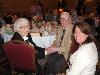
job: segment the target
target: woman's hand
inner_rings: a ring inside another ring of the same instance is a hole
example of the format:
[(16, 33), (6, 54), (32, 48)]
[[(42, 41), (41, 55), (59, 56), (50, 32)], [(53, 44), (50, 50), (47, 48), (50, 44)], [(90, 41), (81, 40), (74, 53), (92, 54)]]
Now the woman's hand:
[(48, 54), (53, 53), (58, 51), (58, 48), (54, 47), (50, 47), (45, 49), (47, 53)]

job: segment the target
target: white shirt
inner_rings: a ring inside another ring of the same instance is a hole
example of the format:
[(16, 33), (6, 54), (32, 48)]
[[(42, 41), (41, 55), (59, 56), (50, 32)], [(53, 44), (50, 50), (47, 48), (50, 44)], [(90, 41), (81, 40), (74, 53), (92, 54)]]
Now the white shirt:
[(88, 44), (84, 44), (81, 46), (79, 48), (75, 53), (70, 56), (70, 66), (68, 70), (67, 69), (67, 74), (65, 75), (95, 75), (97, 60), (98, 62), (98, 54), (97, 49), (94, 42)]
[(25, 40), (23, 41), (28, 40), (28, 37), (24, 36), (23, 38)]

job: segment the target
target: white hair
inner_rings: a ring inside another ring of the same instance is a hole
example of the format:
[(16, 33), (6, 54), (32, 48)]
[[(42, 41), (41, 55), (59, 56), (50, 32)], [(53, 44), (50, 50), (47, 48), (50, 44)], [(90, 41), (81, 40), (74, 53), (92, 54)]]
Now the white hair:
[(19, 28), (20, 27), (21, 27), (25, 25), (29, 25), (29, 20), (25, 18), (19, 18), (15, 21), (14, 26), (13, 28), (15, 32), (18, 32)]
[(69, 13), (67, 12), (62, 12), (61, 15), (62, 16), (66, 19), (66, 18), (70, 17)]
[(66, 18), (64, 19), (68, 19), (69, 22), (72, 23), (72, 18), (68, 12), (62, 12), (60, 16), (61, 17)]

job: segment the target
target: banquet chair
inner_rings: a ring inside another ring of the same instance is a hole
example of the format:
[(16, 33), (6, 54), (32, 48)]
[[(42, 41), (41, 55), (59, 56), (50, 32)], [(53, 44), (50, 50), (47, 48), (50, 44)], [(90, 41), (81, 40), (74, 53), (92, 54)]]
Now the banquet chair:
[(24, 42), (18, 41), (11, 41), (6, 43), (3, 45), (3, 47), (4, 51), (7, 57), (10, 64), (10, 66), (12, 70), (12, 75), (18, 74), (21, 73), (19, 74), (30, 75), (25, 73), (31, 73), (31, 75), (35, 75), (36, 73), (35, 57), (35, 51), (34, 47), (33, 47), (30, 45)]
[(0, 75), (11, 75), (10, 66), (6, 56), (2, 47), (2, 45), (0, 45)]

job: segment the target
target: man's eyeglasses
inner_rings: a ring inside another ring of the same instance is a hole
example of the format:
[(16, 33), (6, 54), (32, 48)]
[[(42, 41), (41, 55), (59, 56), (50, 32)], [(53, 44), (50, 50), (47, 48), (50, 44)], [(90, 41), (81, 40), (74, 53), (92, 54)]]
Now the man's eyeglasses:
[(68, 19), (62, 18), (58, 19), (61, 21), (66, 21)]
[(30, 26), (21, 26), (23, 27), (18, 27), (23, 29), (27, 28), (30, 28)]

